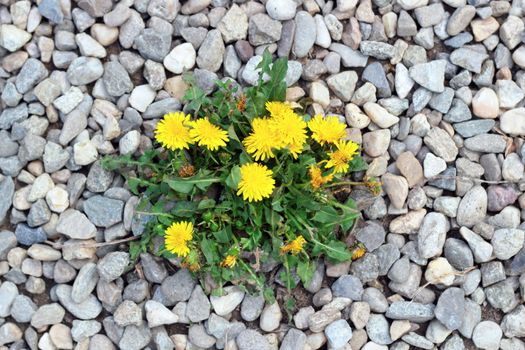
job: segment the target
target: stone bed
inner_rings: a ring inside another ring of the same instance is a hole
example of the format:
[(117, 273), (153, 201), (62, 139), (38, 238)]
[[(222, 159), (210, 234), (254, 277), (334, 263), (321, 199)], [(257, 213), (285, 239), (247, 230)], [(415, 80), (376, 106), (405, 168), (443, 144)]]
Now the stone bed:
[[(459, 349), (524, 350), (525, 327), (524, 168), (525, 102), (525, 38), (523, 17), (525, 5), (521, 0), (396, 0), (161, 0), (43, 0), (39, 2), (0, 0), (0, 349), (237, 349), (349, 349), (356, 350)], [(129, 192), (122, 176), (104, 170), (99, 160), (107, 154), (138, 154), (153, 146), (152, 133), (159, 118), (169, 110), (180, 110), (185, 87), (181, 73), (192, 70), (198, 85), (211, 92), (217, 79), (232, 78), (244, 86), (257, 83), (257, 67), (264, 49), (290, 60), (287, 78), (289, 101), (311, 98), (310, 113), (335, 113), (347, 121), (349, 138), (361, 144), (369, 167), (367, 174), (381, 179), (384, 191), (378, 198), (360, 190), (352, 192), (364, 213), (353, 234), (369, 251), (356, 262), (336, 265), (319, 261), (312, 283), (296, 292), (302, 297), (291, 318), (280, 304), (267, 305), (261, 296), (247, 295), (236, 287), (228, 287), (223, 297), (210, 296), (187, 272), (149, 254), (142, 254), (135, 269), (128, 270), (128, 244), (118, 241), (141, 233), (142, 227), (132, 216), (139, 199)]]

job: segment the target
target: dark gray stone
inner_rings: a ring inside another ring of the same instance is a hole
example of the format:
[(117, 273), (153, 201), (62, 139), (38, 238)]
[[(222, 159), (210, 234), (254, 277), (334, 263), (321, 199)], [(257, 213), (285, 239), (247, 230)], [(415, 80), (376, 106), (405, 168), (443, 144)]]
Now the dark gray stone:
[(121, 221), (125, 202), (98, 195), (90, 198), (84, 202), (84, 211), (92, 223), (100, 227), (109, 227)]

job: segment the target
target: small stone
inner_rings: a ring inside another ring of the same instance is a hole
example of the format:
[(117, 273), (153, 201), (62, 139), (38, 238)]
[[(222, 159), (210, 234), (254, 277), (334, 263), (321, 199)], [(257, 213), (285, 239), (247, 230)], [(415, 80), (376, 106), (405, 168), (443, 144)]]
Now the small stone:
[(90, 57), (78, 57), (72, 61), (67, 70), (67, 77), (69, 81), (72, 85), (86, 85), (91, 83), (103, 76), (104, 68), (101, 62), (98, 58)]
[(429, 152), (425, 157), (424, 162), (424, 175), (426, 179), (431, 178), (438, 175), (446, 169), (446, 163), (442, 158), (436, 157), (433, 153)]
[(499, 325), (492, 321), (482, 321), (476, 326), (472, 335), (472, 339), (475, 345), (480, 349), (492, 350), (493, 349), (499, 349), (500, 343), (503, 333)]
[(96, 234), (96, 228), (89, 220), (84, 214), (74, 209), (68, 209), (62, 213), (59, 217), (58, 223), (56, 228), (57, 232), (67, 235), (71, 238), (78, 239), (85, 239), (94, 238)]
[(164, 58), (163, 63), (166, 68), (171, 72), (176, 74), (180, 74), (187, 70), (191, 69), (195, 65), (196, 59), (196, 52), (192, 45), (188, 43), (184, 43), (173, 48), (168, 55)]
[(305, 57), (313, 46), (317, 37), (315, 20), (308, 12), (304, 11), (299, 11), (295, 17), (296, 29), (293, 48), (293, 52), (297, 58)]
[(157, 31), (152, 28), (147, 28), (142, 31), (142, 33), (135, 39), (134, 43), (137, 49), (140, 53), (143, 58), (150, 59), (158, 62), (162, 62), (170, 50), (172, 38), (171, 37), (171, 33), (162, 33)]
[(215, 338), (207, 334), (204, 326), (199, 324), (191, 325), (188, 332), (188, 338), (191, 343), (201, 348), (210, 348), (215, 344), (216, 340)]
[(118, 344), (119, 348), (124, 349), (135, 350), (139, 350), (144, 348), (150, 343), (151, 339), (151, 333), (148, 327), (144, 323), (140, 326), (130, 325), (125, 328), (121, 338)]
[(475, 186), (467, 192), (461, 201), (458, 208), (457, 217), (457, 223), (463, 226), (471, 227), (480, 222), (484, 219), (486, 214), (487, 208), (487, 194), (484, 188), (480, 186)]
[(341, 100), (345, 102), (349, 102), (353, 94), (358, 78), (357, 74), (353, 71), (346, 71), (331, 76), (327, 78), (326, 82), (329, 87)]
[(139, 326), (142, 324), (142, 309), (136, 304), (132, 301), (128, 300), (124, 300), (117, 308), (114, 312), (114, 320), (117, 325), (121, 327), (125, 327), (130, 325), (134, 325)]
[(64, 317), (65, 313), (64, 308), (57, 303), (53, 303), (40, 306), (31, 318), (31, 326), (37, 329), (47, 326), (61, 323)]
[(488, 55), (479, 51), (464, 47), (456, 49), (452, 52), (449, 58), (453, 64), (466, 69), (472, 72), (477, 73), (481, 73), (482, 67), (483, 62), (488, 58)]
[[(259, 317), (262, 312), (264, 305), (264, 297), (261, 295), (245, 295), (241, 305), (241, 317), (246, 321), (250, 322), (254, 321)], [(307, 324), (305, 327), (300, 329), (307, 328)], [(297, 320), (295, 322), (297, 327)], [(295, 320), (295, 316), (294, 319)]]
[(418, 251), (422, 258), (429, 258), (437, 256), (441, 254), (445, 241), (447, 232), (449, 228), (449, 224), (447, 219), (443, 214), (432, 212), (426, 215), (419, 230), (418, 237)]
[(307, 336), (303, 332), (293, 328), (291, 328), (286, 334), (286, 336), (284, 337), (279, 350), (295, 350), (304, 349), (306, 345)]
[(343, 297), (348, 298), (352, 300), (357, 301), (361, 300), (362, 295), (363, 291), (363, 286), (361, 281), (356, 277), (352, 275), (345, 275), (338, 278), (332, 285), (332, 291), (335, 297)]
[(370, 317), (368, 322), (366, 326), (366, 330), (368, 335), (371, 340), (377, 344), (383, 345), (387, 345), (393, 342), (390, 337), (389, 326), (388, 322), (384, 316), (379, 314), (372, 314)]
[(327, 307), (320, 310), (311, 315), (308, 319), (308, 325), (309, 329), (313, 332), (321, 332), (325, 329), (327, 325), (341, 318), (341, 312), (334, 308)]
[[(281, 34), (282, 26), (280, 22), (272, 19), (266, 14), (259, 13), (253, 16), (249, 19), (248, 31), (249, 41), (253, 46), (256, 46), (273, 43), (277, 41), (281, 38)], [(315, 29), (315, 23), (313, 23), (314, 27)], [(315, 41), (315, 36), (313, 40)]]
[(399, 209), (403, 207), (406, 199), (408, 195), (408, 184), (407, 180), (403, 177), (387, 173), (381, 177), (383, 188), (387, 194), (391, 202), (394, 207)]
[(446, 61), (442, 60), (438, 60), (425, 63), (421, 63), (410, 67), (409, 72), (411, 78), (420, 85), (431, 91), (441, 93), (444, 89), (444, 84), (443, 86), (446, 63)]
[(458, 153), (458, 149), (454, 142), (447, 132), (442, 129), (433, 127), (427, 134), (424, 138), (424, 142), (435, 155), (441, 158), (446, 162), (450, 162), (454, 161)]
[(275, 302), (269, 305), (266, 305), (261, 314), (260, 321), (259, 325), (262, 330), (266, 332), (270, 332), (273, 331), (279, 327), (282, 317), (282, 313), (280, 309), (279, 304)]
[(492, 257), (493, 249), (492, 245), (491, 245), (475, 233), (470, 230), (466, 227), (461, 227), (460, 232), (461, 236), (466, 240), (474, 256), (476, 262), (480, 263), (489, 261)]
[(107, 282), (111, 282), (121, 276), (129, 265), (129, 253), (123, 252), (113, 252), (108, 254), (98, 262), (97, 267), (98, 272), (101, 279)]
[(374, 123), (378, 125), (381, 128), (386, 129), (399, 122), (399, 118), (391, 114), (385, 109), (376, 103), (369, 102), (365, 103), (363, 107), (366, 113)]
[(452, 285), (454, 281), (456, 272), (446, 259), (441, 257), (436, 258), (438, 259), (433, 260), (429, 263), (425, 272), (425, 278), (429, 283), (434, 284), (442, 284), (448, 286)]
[(91, 295), (85, 300), (81, 303), (75, 303), (71, 298), (72, 286), (61, 284), (56, 287), (56, 292), (58, 299), (63, 306), (74, 316), (79, 319), (86, 320), (93, 319), (97, 317), (102, 310), (102, 306), (95, 296)]
[(80, 270), (76, 278), (72, 288), (71, 297), (74, 302), (80, 303), (87, 299), (96, 286), (99, 278), (96, 266), (96, 264), (92, 263), (86, 263)]
[(444, 249), (444, 253), (447, 260), (453, 267), (461, 271), (469, 268), (474, 265), (474, 260), (473, 255), (468, 245), (464, 241), (454, 238), (448, 238), (445, 243)]
[[(161, 285), (160, 290), (170, 305), (174, 305), (176, 303), (180, 301), (185, 301), (189, 299), (194, 288), (196, 283), (190, 274), (187, 269), (181, 269), (173, 275), (169, 276), (165, 278)], [(213, 298), (212, 301), (213, 304)]]
[(362, 67), (366, 66), (368, 59), (369, 58), (358, 51), (351, 48), (345, 45), (338, 43), (332, 43), (328, 49), (340, 55), (344, 67)]
[[(217, 30), (210, 30), (207, 35), (200, 47), (198, 53), (197, 57), (196, 62), (199, 68), (214, 72), (218, 71), (222, 64), (225, 48), (224, 44), (222, 40), (221, 33)], [(190, 62), (184, 62), (185, 65)]]
[(503, 260), (507, 260), (514, 256), (522, 249), (525, 239), (525, 232), (521, 230), (515, 229), (499, 229), (494, 232), (494, 236), (492, 238), (491, 243), (494, 249), (494, 254), (498, 259)]
[(268, 350), (272, 349), (267, 339), (258, 332), (254, 330), (250, 329), (246, 329), (239, 334), (236, 339), (236, 343), (239, 350), (255, 350), (253, 349), (262, 350)]
[(499, 103), (498, 98), (496, 94), (493, 90), (489, 88), (483, 87), (476, 93), (472, 100), (472, 105), (473, 113), (477, 116), (481, 118), (488, 119), (493, 119), (497, 117), (499, 113)]
[(57, 213), (60, 213), (66, 210), (69, 206), (68, 194), (67, 191), (60, 187), (56, 186), (47, 192), (46, 197), (46, 202), (50, 210)]
[(423, 181), (423, 170), (419, 162), (411, 152), (407, 151), (399, 155), (396, 161), (396, 165), (401, 173), (407, 180), (409, 187), (411, 188)]
[(146, 318), (148, 322), (149, 327), (152, 328), (164, 325), (167, 325), (175, 323), (179, 321), (179, 317), (159, 302), (152, 300), (148, 300), (145, 304)]
[(60, 259), (63, 255), (59, 251), (52, 248), (46, 245), (40, 244), (34, 244), (28, 249), (27, 253), (31, 258), (42, 261), (55, 261)]
[(97, 195), (90, 198), (84, 202), (84, 210), (91, 222), (97, 226), (104, 227), (109, 227), (122, 221), (122, 217), (124, 205), (124, 202), (119, 200)]
[(41, 243), (47, 240), (47, 236), (44, 230), (40, 227), (36, 228), (32, 228), (24, 224), (18, 224), (15, 231), (16, 239), (18, 243), (23, 245), (30, 246), (36, 243)]
[(187, 304), (186, 311), (186, 315), (190, 321), (196, 323), (208, 319), (210, 314), (210, 303), (207, 297), (204, 293), (201, 287), (198, 284), (194, 289)]
[(2, 24), (0, 27), (0, 46), (6, 49), (11, 52), (15, 52), (24, 46), (31, 38), (31, 34), (30, 34), (14, 25), (8, 24)]
[(453, 36), (458, 34), (468, 26), (476, 14), (476, 7), (469, 5), (459, 7), (455, 10), (451, 16), (448, 21), (446, 30), (449, 35)]
[(328, 341), (328, 344), (333, 348), (340, 348), (346, 345), (352, 337), (352, 331), (346, 320), (339, 320), (334, 322), (333, 322), (325, 328), (325, 331), (324, 331)]
[(465, 311), (465, 305), (464, 292), (462, 289), (453, 287), (454, 288), (449, 288), (443, 292), (438, 300), (436, 307), (434, 311), (437, 319), (442, 323), (450, 330), (458, 329), (462, 324)]
[(95, 39), (89, 35), (85, 33), (80, 33), (75, 35), (75, 40), (82, 56), (88, 56), (93, 57), (102, 58), (106, 57), (107, 53), (104, 47), (99, 43)]

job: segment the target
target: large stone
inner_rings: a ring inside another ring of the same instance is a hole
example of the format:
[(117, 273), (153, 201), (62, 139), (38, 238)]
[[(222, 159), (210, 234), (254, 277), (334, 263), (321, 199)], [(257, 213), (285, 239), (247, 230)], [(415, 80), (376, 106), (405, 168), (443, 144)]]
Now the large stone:
[(420, 228), (418, 235), (418, 250), (421, 257), (425, 258), (429, 258), (441, 255), (445, 243), (446, 235), (450, 226), (447, 218), (443, 214), (432, 212), (426, 215)]
[(94, 319), (101, 313), (102, 309), (102, 305), (97, 299), (94, 295), (91, 295), (81, 303), (74, 302), (71, 296), (72, 290), (72, 286), (61, 284), (56, 287), (56, 294), (61, 304), (74, 316), (79, 319), (86, 320)]
[(456, 219), (459, 225), (471, 227), (480, 222), (484, 219), (487, 211), (487, 194), (485, 190), (482, 186), (475, 186), (468, 191), (462, 199), (459, 205)]
[(69, 209), (60, 214), (56, 229), (60, 233), (64, 234), (74, 239), (85, 239), (94, 238), (97, 232), (96, 228), (89, 220), (85, 215), (77, 210), (73, 209)]
[(305, 57), (313, 46), (315, 42), (316, 38), (316, 25), (315, 20), (308, 12), (304, 11), (299, 11), (295, 17), (296, 25), (296, 29), (293, 48), (293, 52), (297, 58)]
[(91, 222), (97, 226), (104, 227), (109, 227), (122, 221), (124, 202), (120, 200), (110, 198), (98, 195), (90, 198), (84, 202), (84, 210)]
[(513, 109), (507, 111), (500, 116), (500, 127), (503, 132), (513, 135), (518, 135), (520, 136), (525, 135), (525, 107), (521, 107)]
[(426, 63), (420, 63), (410, 67), (409, 72), (411, 78), (420, 85), (431, 91), (440, 93), (440, 92), (444, 91), (444, 77), (445, 73), (446, 61), (442, 60), (437, 60)]
[(32, 36), (27, 32), (21, 29), (14, 25), (10, 24), (2, 24), (0, 27), (0, 46), (6, 49), (11, 52), (15, 52), (21, 48), (30, 40)]
[(225, 48), (222, 38), (221, 33), (217, 30), (210, 30), (207, 35), (199, 49), (198, 54), (196, 61), (199, 68), (207, 70), (211, 72), (217, 72), (220, 68), (222, 64)]
[(424, 138), (425, 145), (437, 156), (448, 162), (454, 161), (459, 151), (456, 145), (450, 136), (445, 130), (435, 127), (428, 132)]
[(217, 29), (221, 32), (224, 42), (227, 44), (240, 40), (242, 40), (246, 38), (248, 30), (248, 18), (246, 14), (238, 5), (234, 3), (223, 17), (217, 26)]

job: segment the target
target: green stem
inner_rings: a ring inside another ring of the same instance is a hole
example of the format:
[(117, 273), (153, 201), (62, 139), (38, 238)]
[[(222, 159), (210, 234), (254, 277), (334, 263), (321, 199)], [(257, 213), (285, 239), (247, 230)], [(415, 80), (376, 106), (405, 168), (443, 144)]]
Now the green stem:
[(348, 181), (341, 181), (341, 182), (329, 184), (325, 186), (327, 188), (341, 186), (348, 185), (352, 185), (356, 186), (365, 185), (365, 183), (364, 182)]
[(252, 268), (245, 263), (242, 259), (237, 259), (238, 263), (247, 271), (254, 280), (257, 285), (260, 288), (261, 292), (264, 288), (264, 285), (262, 284), (257, 276), (254, 272)]
[(158, 216), (172, 218), (172, 219), (174, 218), (171, 214), (163, 213), (146, 212), (144, 211), (135, 211), (136, 214), (141, 214), (145, 215)]
[(292, 278), (288, 261), (288, 256), (285, 256), (285, 258), (283, 264), (285, 268), (287, 276), (286, 281), (286, 286), (289, 294), (291, 295), (291, 280)]

